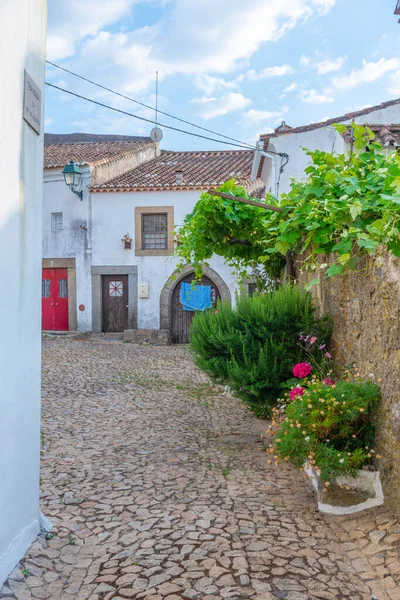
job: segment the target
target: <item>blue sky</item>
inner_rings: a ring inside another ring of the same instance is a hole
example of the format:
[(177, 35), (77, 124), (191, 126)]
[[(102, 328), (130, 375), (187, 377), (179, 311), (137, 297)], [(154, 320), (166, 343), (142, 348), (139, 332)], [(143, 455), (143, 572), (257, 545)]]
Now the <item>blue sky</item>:
[[(284, 120), (292, 127), (326, 119), (400, 96), (400, 26), (394, 13), (396, 0), (221, 0), (59, 0), (49, 0), (47, 59), (147, 104), (154, 106), (155, 70), (159, 71), (159, 109), (247, 143), (254, 144), (260, 134), (270, 131)], [(45, 127), (48, 132), (119, 133), (129, 135), (148, 135), (151, 125), (46, 88)], [(102, 102), (147, 118), (154, 118), (154, 112), (92, 86), (52, 67), (47, 67), (47, 81)], [(230, 146), (188, 136), (164, 129), (162, 148), (176, 150), (229, 148)], [(198, 131), (161, 115), (158, 121), (194, 132)]]

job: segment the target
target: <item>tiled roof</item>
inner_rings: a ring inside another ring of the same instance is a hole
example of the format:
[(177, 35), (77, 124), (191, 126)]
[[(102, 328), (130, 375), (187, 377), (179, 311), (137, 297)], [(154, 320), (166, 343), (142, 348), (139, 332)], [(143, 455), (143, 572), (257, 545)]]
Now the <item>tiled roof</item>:
[[(400, 146), (400, 124), (367, 124), (370, 129), (372, 130), (375, 135), (375, 141), (385, 147), (392, 146), (396, 147)], [(347, 143), (351, 143), (351, 137), (352, 133), (350, 125), (346, 130), (342, 135), (342, 136)]]
[(349, 120), (361, 116), (369, 114), (377, 110), (381, 110), (388, 107), (396, 105), (400, 105), (400, 98), (399, 98), (382, 103), (381, 104), (365, 108), (361, 110), (348, 113), (344, 115), (321, 122), (318, 122), (303, 126), (292, 128), (286, 124), (275, 129), (273, 133), (262, 134), (259, 139), (268, 141), (271, 138), (283, 135), (287, 135), (305, 132), (324, 127), (343, 121)]
[(54, 133), (44, 133), (44, 145), (59, 144), (65, 144), (89, 142), (102, 142), (125, 141), (129, 142), (150, 141), (149, 136), (135, 136), (116, 134), (97, 134), (81, 132), (77, 133), (60, 134)]
[(88, 142), (47, 144), (44, 149), (44, 167), (46, 168), (66, 166), (71, 160), (80, 165), (94, 165), (115, 160), (124, 156), (135, 153), (154, 144), (149, 138), (138, 141), (99, 141)]
[[(160, 157), (141, 165), (121, 176), (102, 185), (93, 187), (93, 191), (133, 191), (203, 189), (208, 186), (213, 187), (220, 185), (229, 179), (234, 179), (242, 185), (250, 184), (250, 177), (254, 153), (250, 150), (241, 151), (209, 151), (183, 152), (163, 151)], [(177, 170), (182, 172), (183, 182), (178, 185), (177, 181)]]

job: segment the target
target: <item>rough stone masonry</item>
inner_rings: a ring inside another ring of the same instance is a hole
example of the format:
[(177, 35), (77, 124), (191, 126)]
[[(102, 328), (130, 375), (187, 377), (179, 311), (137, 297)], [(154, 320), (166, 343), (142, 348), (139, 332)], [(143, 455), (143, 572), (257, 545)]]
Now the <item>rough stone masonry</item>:
[[(377, 423), (377, 445), (383, 457), (380, 467), (386, 498), (396, 512), (400, 516), (400, 260), (387, 253), (364, 259), (357, 271), (327, 280), (322, 278), (321, 284), (312, 288), (321, 313), (331, 313), (334, 323), (334, 354), (343, 366), (355, 361), (362, 377), (371, 378), (382, 387), (382, 401)], [(299, 276), (303, 282), (316, 277), (315, 273)]]

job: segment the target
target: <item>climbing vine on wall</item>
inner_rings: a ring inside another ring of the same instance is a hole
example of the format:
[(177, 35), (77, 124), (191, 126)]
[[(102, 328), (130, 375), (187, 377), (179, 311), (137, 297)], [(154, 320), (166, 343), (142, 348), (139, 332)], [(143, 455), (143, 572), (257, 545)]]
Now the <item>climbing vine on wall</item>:
[[(353, 123), (354, 151), (346, 154), (333, 154), (318, 150), (305, 152), (311, 158), (304, 181), (292, 181), (290, 192), (282, 195), (279, 201), (268, 193), (265, 203), (281, 207), (281, 212), (269, 211), (205, 193), (201, 196), (192, 213), (188, 215), (179, 231), (179, 243), (177, 251), (183, 262), (192, 262), (198, 270), (214, 253), (222, 256), (243, 274), (250, 268), (254, 270), (263, 265), (268, 276), (276, 276), (282, 265), (282, 260), (289, 252), (304, 256), (303, 269), (322, 269), (328, 277), (356, 269), (364, 253), (372, 254), (381, 246), (400, 258), (400, 158), (397, 153), (385, 151), (374, 139), (374, 133), (368, 128)], [(245, 190), (229, 181), (218, 190), (237, 196), (246, 197)], [(324, 263), (320, 256), (332, 255), (334, 259)], [(335, 125), (340, 134), (346, 129), (347, 125)]]

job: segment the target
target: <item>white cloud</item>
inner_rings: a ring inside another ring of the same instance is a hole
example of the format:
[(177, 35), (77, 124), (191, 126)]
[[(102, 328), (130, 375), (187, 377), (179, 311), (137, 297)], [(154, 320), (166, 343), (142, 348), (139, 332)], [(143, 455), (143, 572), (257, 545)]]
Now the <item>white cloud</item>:
[(315, 0), (315, 4), (316, 4), (318, 8), (318, 12), (321, 14), (325, 14), (335, 5), (336, 1), (337, 0)]
[(198, 75), (194, 80), (194, 85), (203, 92), (207, 95), (213, 95), (216, 91), (236, 88), (238, 85), (238, 81), (227, 81), (221, 77), (217, 77), (206, 74)]
[[(216, 80), (202, 80), (203, 92), (210, 94), (234, 87), (220, 76), (236, 69), (253, 55), (264, 43), (277, 41), (299, 22), (316, 14), (323, 14), (334, 5), (335, 0), (255, 0), (245, 4), (242, 0), (204, 0), (197, 2), (190, 0), (176, 0), (167, 4), (166, 10), (160, 13), (160, 20), (150, 27), (127, 30), (125, 23), (131, 23), (130, 14), (135, 5), (140, 2), (166, 3), (160, 0), (71, 0), (67, 3), (62, 0), (52, 0), (50, 4), (48, 50), (49, 59), (58, 60), (70, 56), (79, 49), (66, 67), (123, 91), (139, 92), (145, 90), (153, 83), (155, 69), (160, 72), (160, 81), (171, 74), (184, 74), (192, 76), (216, 76)], [(124, 28), (112, 33), (107, 30), (109, 25), (124, 19)], [(263, 77), (284, 74), (267, 70), (261, 71)]]
[(345, 113), (348, 113), (357, 111), (372, 107), (374, 105), (367, 103), (365, 104), (356, 104), (345, 108)]
[(396, 72), (392, 74), (389, 80), (389, 86), (387, 89), (388, 92), (394, 96), (400, 96), (400, 70), (397, 70)]
[(334, 77), (332, 81), (333, 84), (336, 89), (347, 90), (355, 87), (363, 83), (370, 83), (382, 77), (389, 72), (393, 71), (400, 68), (400, 58), (394, 58), (388, 59), (382, 58), (375, 62), (368, 62), (363, 59), (363, 67), (358, 70), (354, 70), (348, 75), (340, 77)]
[(44, 121), (45, 126), (46, 126), (50, 125), (53, 121), (53, 118), (51, 117), (46, 117)]
[(320, 74), (324, 74), (335, 71), (339, 70), (343, 64), (347, 57), (343, 56), (339, 57), (335, 60), (325, 60), (320, 62), (316, 64), (317, 72)]
[(299, 83), (293, 82), (284, 89), (285, 94), (286, 93), (291, 92), (297, 89), (298, 88), (298, 84)]
[(227, 114), (229, 112), (240, 110), (251, 104), (251, 100), (245, 97), (240, 93), (234, 93), (232, 92), (218, 98), (214, 97), (204, 97), (191, 100), (190, 103), (198, 107), (198, 114), (205, 119), (211, 119), (215, 117)]
[(334, 99), (329, 90), (324, 93), (320, 93), (313, 89), (308, 90), (304, 90), (300, 92), (299, 97), (302, 101), (306, 103), (316, 104), (320, 104), (333, 103)]
[(169, 20), (169, 26), (161, 44), (163, 54), (168, 62), (172, 61), (193, 70), (193, 66), (198, 71), (228, 72), (234, 68), (238, 60), (247, 59), (258, 49), (263, 42), (278, 40), (302, 18), (323, 12), (332, 4), (332, 0), (284, 0), (254, 0), (250, 3), (245, 3), (241, 0), (204, 0), (197, 2), (190, 0), (177, 0)]
[(309, 66), (311, 62), (311, 58), (304, 55), (302, 55), (300, 59), (300, 65), (304, 67), (308, 67)]
[(287, 93), (289, 93), (295, 90), (299, 87), (299, 84), (295, 82), (293, 82), (293, 83), (285, 87), (284, 91), (283, 92), (280, 96), (280, 100), (281, 100), (286, 97)]
[(251, 126), (257, 123), (264, 123), (274, 119), (280, 118), (288, 109), (288, 107), (282, 107), (281, 111), (272, 111), (251, 109), (242, 114), (238, 124), (244, 126)]
[(273, 77), (278, 77), (293, 73), (293, 69), (290, 65), (284, 64), (285, 65), (268, 67), (259, 71), (251, 70), (244, 74), (238, 77), (239, 82), (244, 79), (247, 79), (251, 81), (258, 81), (266, 78)]
[(72, 55), (75, 51), (76, 44), (84, 37), (90, 35), (96, 35), (104, 26), (114, 23), (127, 14), (136, 0), (68, 0), (51, 0), (49, 4), (47, 46), (47, 58), (54, 61)]

